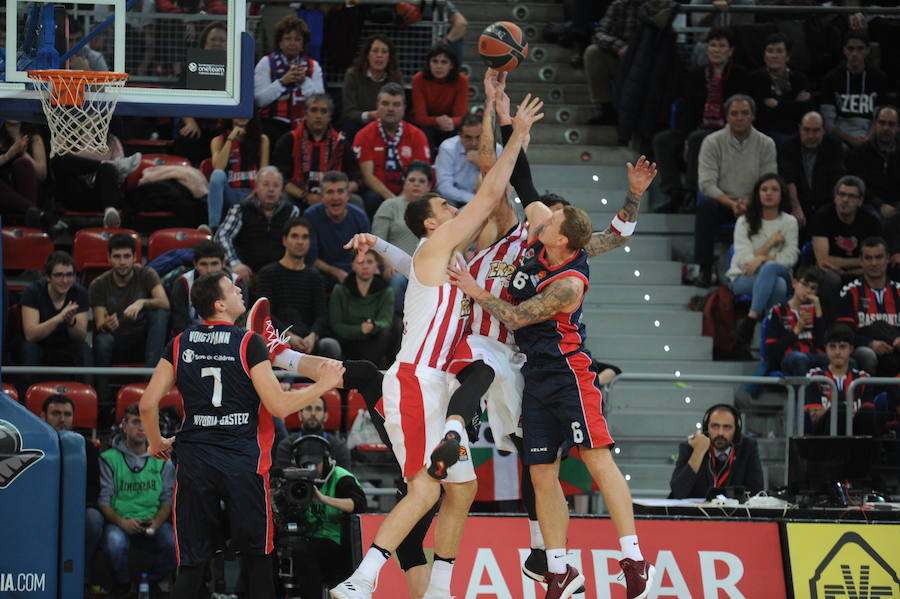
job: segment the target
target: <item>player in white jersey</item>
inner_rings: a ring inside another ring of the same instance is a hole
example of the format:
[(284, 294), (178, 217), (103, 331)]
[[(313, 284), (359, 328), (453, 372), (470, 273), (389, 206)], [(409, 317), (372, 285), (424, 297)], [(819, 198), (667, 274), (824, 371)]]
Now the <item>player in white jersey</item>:
[[(448, 282), (447, 267), (456, 260), (458, 252), (468, 247), (495, 207), (504, 190), (519, 152), (533, 123), (540, 119), (542, 103), (529, 95), (520, 105), (513, 123), (514, 132), (508, 145), (465, 210), (459, 212), (437, 194), (427, 194), (407, 205), (405, 216), (406, 224), (422, 240), (413, 257), (405, 303), (404, 334), (398, 359), (385, 376), (383, 387), (384, 394), (385, 426), (408, 484), (408, 493), (392, 510), (379, 528), (372, 545), (352, 576), (329, 591), (334, 599), (365, 599), (371, 597), (379, 570), (421, 516), (434, 505), (440, 493), (440, 484), (427, 473), (429, 453), (426, 440), (441, 438), (441, 424), (449, 399), (444, 376), (461, 328), (462, 299)], [(435, 559), (425, 599), (448, 599), (453, 564), (458, 548), (467, 514), (476, 490), (472, 464), (460, 465), (460, 475), (448, 470), (445, 491), (435, 531)]]

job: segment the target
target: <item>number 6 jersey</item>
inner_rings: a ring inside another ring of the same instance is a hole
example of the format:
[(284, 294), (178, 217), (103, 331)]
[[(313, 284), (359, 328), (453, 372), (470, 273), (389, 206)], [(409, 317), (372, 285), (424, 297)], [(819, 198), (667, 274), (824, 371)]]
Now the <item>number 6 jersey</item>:
[(235, 456), (245, 466), (256, 470), (259, 458), (269, 459), (273, 433), (272, 417), (262, 404), (250, 378), (250, 370), (259, 363), (269, 359), (265, 343), (259, 335), (237, 327), (230, 323), (207, 321), (190, 327), (173, 339), (163, 353), (163, 359), (172, 363), (175, 371), (175, 384), (183, 396), (185, 414), (181, 429), (177, 434), (177, 449), (206, 450), (221, 457), (224, 449), (230, 457)]

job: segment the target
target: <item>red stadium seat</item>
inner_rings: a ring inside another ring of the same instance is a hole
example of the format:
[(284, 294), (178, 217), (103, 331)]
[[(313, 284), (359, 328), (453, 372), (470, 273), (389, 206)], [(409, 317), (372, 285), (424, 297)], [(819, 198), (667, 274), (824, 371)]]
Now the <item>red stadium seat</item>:
[[(328, 414), (328, 418), (323, 426), (325, 430), (331, 432), (336, 432), (340, 429), (341, 415), (341, 400), (339, 392), (335, 389), (331, 389), (324, 394), (323, 397)], [(300, 429), (302, 425), (298, 412), (295, 412), (284, 419), (286, 427), (291, 431)], [(295, 389), (301, 389), (309, 386), (312, 383), (296, 383), (290, 388)]]
[(17, 402), (19, 402), (18, 392), (14, 386), (8, 383), (2, 383), (2, 392), (9, 397)]
[(135, 188), (140, 180), (144, 169), (153, 166), (169, 165), (182, 166), (192, 166), (189, 160), (182, 157), (163, 154), (143, 154), (141, 162), (137, 169), (128, 176), (126, 180), (126, 189), (130, 190)]
[[(75, 235), (73, 246), (73, 255), (76, 271), (82, 274), (85, 286), (98, 274), (110, 267), (108, 256), (108, 242), (112, 235), (119, 233), (126, 233), (132, 236), (136, 241), (135, 264), (139, 265), (141, 261), (141, 240), (134, 230), (126, 229), (88, 228), (79, 230)], [(90, 277), (86, 276), (86, 271), (90, 272)]]
[[(54, 249), (53, 241), (45, 232), (37, 229), (22, 227), (2, 227), (2, 245), (3, 267), (4, 272), (15, 271), (42, 271), (47, 258)], [(32, 281), (24, 278), (17, 280), (7, 278), (8, 288), (12, 291), (22, 291)]]
[[(139, 402), (148, 384), (141, 381), (141, 383), (130, 383), (122, 386), (117, 394), (115, 420), (120, 421), (124, 416), (125, 409), (131, 404)], [(183, 399), (177, 387), (172, 387), (172, 389), (162, 397), (159, 404), (159, 408), (174, 406), (182, 417), (184, 417)]]
[(348, 394), (347, 417), (347, 422), (344, 431), (350, 431), (356, 418), (358, 415), (359, 410), (367, 411), (367, 408), (365, 400), (359, 391), (355, 389), (351, 389)]
[(87, 429), (96, 429), (98, 416), (98, 401), (97, 394), (93, 387), (84, 383), (72, 382), (42, 382), (31, 385), (26, 392), (25, 404), (27, 409), (40, 417), (44, 400), (50, 395), (63, 394), (74, 402), (74, 428)]
[(201, 241), (213, 239), (210, 235), (202, 231), (188, 228), (171, 228), (156, 231), (151, 234), (148, 243), (148, 261), (151, 261), (160, 255), (172, 249), (191, 248)]

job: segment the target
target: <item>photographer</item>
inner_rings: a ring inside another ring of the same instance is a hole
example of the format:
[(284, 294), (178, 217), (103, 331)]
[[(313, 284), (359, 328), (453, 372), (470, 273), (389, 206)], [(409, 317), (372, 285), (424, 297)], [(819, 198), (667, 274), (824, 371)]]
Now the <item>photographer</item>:
[(274, 495), (279, 574), (284, 582), (288, 596), (298, 596), (304, 599), (317, 599), (321, 597), (323, 582), (339, 581), (349, 576), (353, 569), (348, 543), (343, 534), (345, 514), (365, 512), (366, 504), (365, 494), (355, 476), (347, 470), (337, 465), (331, 455), (330, 443), (319, 435), (306, 435), (293, 440), (292, 447), (293, 461), (296, 467), (283, 469)]

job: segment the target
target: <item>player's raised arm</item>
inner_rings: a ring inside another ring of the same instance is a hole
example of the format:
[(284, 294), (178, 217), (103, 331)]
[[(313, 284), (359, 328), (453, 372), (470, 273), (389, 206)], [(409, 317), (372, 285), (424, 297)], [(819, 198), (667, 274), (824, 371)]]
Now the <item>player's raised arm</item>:
[(166, 359), (160, 359), (156, 367), (149, 383), (141, 398), (139, 405), (142, 426), (149, 442), (148, 453), (160, 459), (167, 459), (174, 438), (163, 438), (160, 434), (158, 409), (161, 399), (171, 389), (175, 382), (174, 366)]
[(506, 72), (500, 73), (493, 69), (489, 68), (485, 71), (484, 88), (485, 101), (482, 120), (482, 133), (479, 144), (479, 167), (483, 177), (496, 162), (497, 158), (494, 136), (495, 118), (495, 111), (494, 107), (496, 91), (502, 84), (505, 88)]
[(403, 275), (409, 277), (412, 257), (402, 249), (390, 243), (371, 233), (360, 233), (354, 235), (343, 247), (346, 249), (353, 249), (357, 251), (357, 259), (361, 259), (370, 249), (373, 250), (384, 258), (387, 264)]
[(311, 385), (300, 390), (290, 391), (284, 391), (272, 370), (271, 364), (268, 360), (264, 360), (250, 369), (250, 377), (254, 387), (262, 403), (273, 416), (283, 418), (302, 409), (329, 390), (335, 387), (341, 382), (344, 370), (340, 362), (332, 361), (324, 361), (319, 367), (318, 380)]
[(594, 256), (624, 245), (632, 234), (635, 227), (642, 197), (651, 184), (657, 173), (656, 164), (649, 161), (642, 154), (634, 166), (627, 162), (629, 189), (623, 206), (613, 219), (606, 230), (594, 233), (585, 249), (589, 256)]
[(539, 98), (532, 98), (529, 93), (519, 106), (516, 116), (513, 121), (514, 132), (509, 142), (496, 163), (485, 176), (477, 193), (457, 217), (446, 222), (435, 230), (418, 254), (427, 260), (430, 254), (440, 254), (446, 259), (447, 248), (456, 248), (470, 243), (503, 196), (517, 156), (533, 124), (543, 117), (541, 110), (543, 103)]

